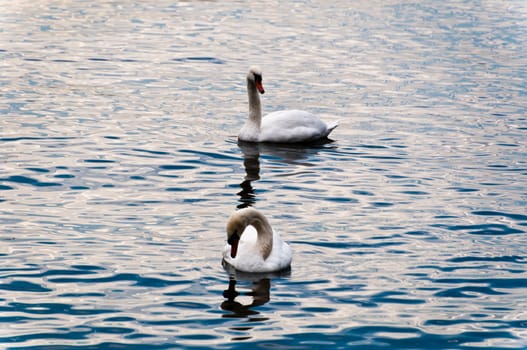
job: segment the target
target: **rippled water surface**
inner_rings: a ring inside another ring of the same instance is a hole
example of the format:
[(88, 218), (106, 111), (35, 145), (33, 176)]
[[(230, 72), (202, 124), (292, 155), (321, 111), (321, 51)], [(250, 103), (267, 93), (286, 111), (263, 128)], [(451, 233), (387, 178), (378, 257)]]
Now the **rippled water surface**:
[[(154, 1), (17, 1), (0, 1), (0, 347), (8, 349), (116, 349), (236, 348), (421, 349), (523, 349), (527, 347), (527, 9), (525, 1), (424, 1), (417, 3), (393, 1), (256, 2)], [(317, 146), (237, 145), (236, 134), (248, 115), (245, 74), (251, 64), (259, 64), (264, 72), (264, 111), (299, 107), (339, 121), (332, 143)], [(295, 255), (290, 273), (275, 276), (229, 275), (220, 264), (226, 221), (231, 212), (249, 204), (261, 210), (292, 247)]]

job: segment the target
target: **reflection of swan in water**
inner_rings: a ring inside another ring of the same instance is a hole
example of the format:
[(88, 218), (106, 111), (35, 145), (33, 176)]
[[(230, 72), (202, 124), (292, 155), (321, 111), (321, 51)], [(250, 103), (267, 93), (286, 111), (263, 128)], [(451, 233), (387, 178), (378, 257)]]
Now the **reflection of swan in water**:
[(251, 308), (263, 305), (270, 300), (270, 278), (263, 278), (259, 280), (253, 281), (251, 291), (250, 292), (243, 294), (252, 297), (252, 302), (248, 304), (243, 304), (235, 300), (240, 294), (235, 288), (237, 280), (232, 277), (229, 281), (229, 288), (223, 292), (223, 295), (226, 300), (221, 304), (221, 309), (232, 312), (232, 314), (224, 314), (223, 317), (233, 317), (237, 318), (242, 317), (246, 317), (259, 314), (259, 312)]
[(240, 183), (241, 191), (237, 193), (240, 196), (238, 208), (244, 208), (252, 205), (256, 202), (255, 193), (252, 182), (260, 179), (260, 155), (274, 158), (279, 162), (296, 165), (313, 166), (307, 159), (311, 158), (323, 149), (337, 148), (329, 143), (325, 143), (313, 144), (308, 146), (304, 145), (288, 144), (276, 144), (254, 143), (238, 141), (238, 145), (243, 153), (244, 162), (244, 166), (246, 174), (244, 180)]
[(243, 189), (237, 194), (241, 197), (240, 200), (241, 204), (237, 208), (244, 208), (253, 205), (255, 202), (255, 197), (254, 190), (252, 186), (252, 182), (260, 179), (259, 173), (260, 169), (260, 165), (259, 158), (260, 154), (257, 148), (257, 144), (248, 144), (245, 148), (240, 146), (242, 150), (244, 158), (244, 166), (246, 173), (244, 180), (239, 186)]
[[(290, 275), (290, 270), (286, 270), (278, 272), (266, 273), (247, 273), (235, 270), (232, 266), (224, 262), (223, 266), (230, 276), (228, 289), (224, 290), (223, 295), (225, 299), (221, 305), (222, 310), (231, 311), (233, 314), (224, 314), (223, 317), (247, 317), (260, 314), (255, 308), (265, 304), (270, 301), (271, 297), (270, 295), (271, 279), (289, 277)], [(242, 282), (251, 282), (251, 291), (242, 294), (236, 290), (236, 285), (238, 280)], [(243, 304), (235, 299), (240, 295), (245, 296), (250, 296), (253, 300), (247, 304)]]
[[(286, 144), (276, 144), (254, 143), (239, 141), (238, 145), (242, 151), (244, 158), (244, 164), (246, 167), (247, 174), (249, 174), (246, 162), (252, 166), (250, 170), (259, 169), (259, 159), (260, 155), (270, 156), (278, 159), (278, 161), (288, 164), (294, 164), (312, 166), (313, 164), (305, 160), (315, 155), (320, 151), (325, 149), (336, 148), (331, 142), (322, 142), (315, 144), (308, 145)], [(254, 162), (258, 162), (258, 167), (254, 166)]]

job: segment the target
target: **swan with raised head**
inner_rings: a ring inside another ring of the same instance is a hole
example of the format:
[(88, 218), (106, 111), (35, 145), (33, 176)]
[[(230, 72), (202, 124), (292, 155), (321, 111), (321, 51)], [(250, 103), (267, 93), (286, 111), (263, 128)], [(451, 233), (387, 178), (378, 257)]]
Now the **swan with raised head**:
[(234, 212), (229, 219), (227, 225), (227, 243), (224, 248), (223, 253), (223, 258), (225, 262), (232, 266), (237, 270), (245, 272), (272, 272), (286, 269), (290, 266), (292, 259), (292, 253), (288, 244), (283, 241), (278, 233), (272, 229), (268, 221), (264, 215), (255, 209), (248, 207)]
[(265, 91), (262, 84), (262, 71), (257, 67), (251, 67), (247, 75), (247, 85), (249, 104), (249, 116), (247, 121), (240, 131), (238, 137), (239, 141), (254, 142), (293, 143), (306, 143), (319, 141), (327, 139), (332, 130), (338, 126), (338, 122), (325, 122), (315, 115), (305, 111), (297, 110), (284, 110), (271, 113), (262, 118), (262, 111), (259, 93), (263, 94)]

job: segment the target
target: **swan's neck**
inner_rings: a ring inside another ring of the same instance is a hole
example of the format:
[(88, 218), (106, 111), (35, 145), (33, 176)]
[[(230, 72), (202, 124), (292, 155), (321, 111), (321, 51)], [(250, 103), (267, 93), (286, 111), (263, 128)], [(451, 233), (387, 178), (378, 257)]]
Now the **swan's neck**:
[(271, 253), (273, 246), (273, 232), (271, 227), (269, 223), (266, 218), (262, 216), (263, 217), (257, 217), (253, 219), (251, 223), (255, 228), (257, 232), (258, 236), (257, 241), (257, 245), (261, 252), (263, 259), (266, 260)]
[(256, 127), (260, 131), (261, 119), (261, 106), (260, 99), (255, 83), (251, 80), (247, 80), (247, 87), (249, 102), (249, 116), (248, 123), (251, 123), (253, 127)]

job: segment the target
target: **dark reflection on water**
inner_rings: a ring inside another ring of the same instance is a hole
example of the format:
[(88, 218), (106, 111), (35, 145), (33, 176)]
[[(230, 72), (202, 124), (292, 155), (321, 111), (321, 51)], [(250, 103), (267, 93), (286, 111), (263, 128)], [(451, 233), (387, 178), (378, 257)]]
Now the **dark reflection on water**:
[(251, 144), (243, 145), (239, 144), (243, 154), (243, 163), (246, 175), (240, 186), (243, 189), (237, 193), (240, 197), (240, 203), (236, 208), (244, 208), (252, 205), (256, 202), (255, 193), (252, 182), (260, 179), (260, 153), (257, 145)]
[[(309, 163), (308, 159), (316, 156), (319, 151), (324, 148), (329, 149), (326, 145), (333, 141), (322, 142), (314, 144), (262, 144), (239, 141), (238, 145), (243, 155), (243, 163), (246, 175), (240, 186), (243, 189), (238, 193), (241, 203), (236, 208), (242, 208), (256, 204), (256, 194), (252, 183), (260, 179), (260, 159), (261, 155), (272, 161), (276, 161), (285, 164), (299, 165), (308, 167), (314, 165)], [(336, 146), (330, 147), (336, 149)]]
[[(270, 273), (248, 273), (235, 270), (233, 267), (223, 262), (223, 267), (229, 275), (229, 284), (227, 289), (222, 292), (225, 299), (221, 304), (221, 309), (229, 312), (221, 316), (225, 318), (239, 318), (244, 320), (243, 326), (238, 324), (230, 329), (243, 333), (232, 338), (233, 341), (248, 340), (254, 337), (251, 333), (255, 327), (255, 323), (264, 322), (271, 320), (271, 315), (266, 316), (264, 311), (260, 311), (260, 307), (268, 303), (273, 303), (271, 290), (272, 282), (277, 283), (284, 283), (284, 279), (291, 277), (291, 269)], [(241, 293), (235, 287), (241, 283), (244, 288), (250, 288), (250, 291)], [(249, 297), (250, 301), (238, 301), (242, 297)]]
[[(252, 298), (252, 303), (244, 305), (235, 300), (241, 294), (235, 289), (237, 280), (234, 278), (229, 279), (229, 285), (228, 289), (224, 291), (223, 295), (226, 299), (221, 305), (221, 309), (232, 312), (233, 313), (223, 315), (223, 317), (246, 317), (259, 314), (260, 313), (254, 309), (257, 307), (263, 305), (270, 300), (270, 292), (271, 282), (269, 278), (263, 278), (252, 283), (251, 292), (244, 293)], [(267, 320), (265, 317), (259, 320)]]

